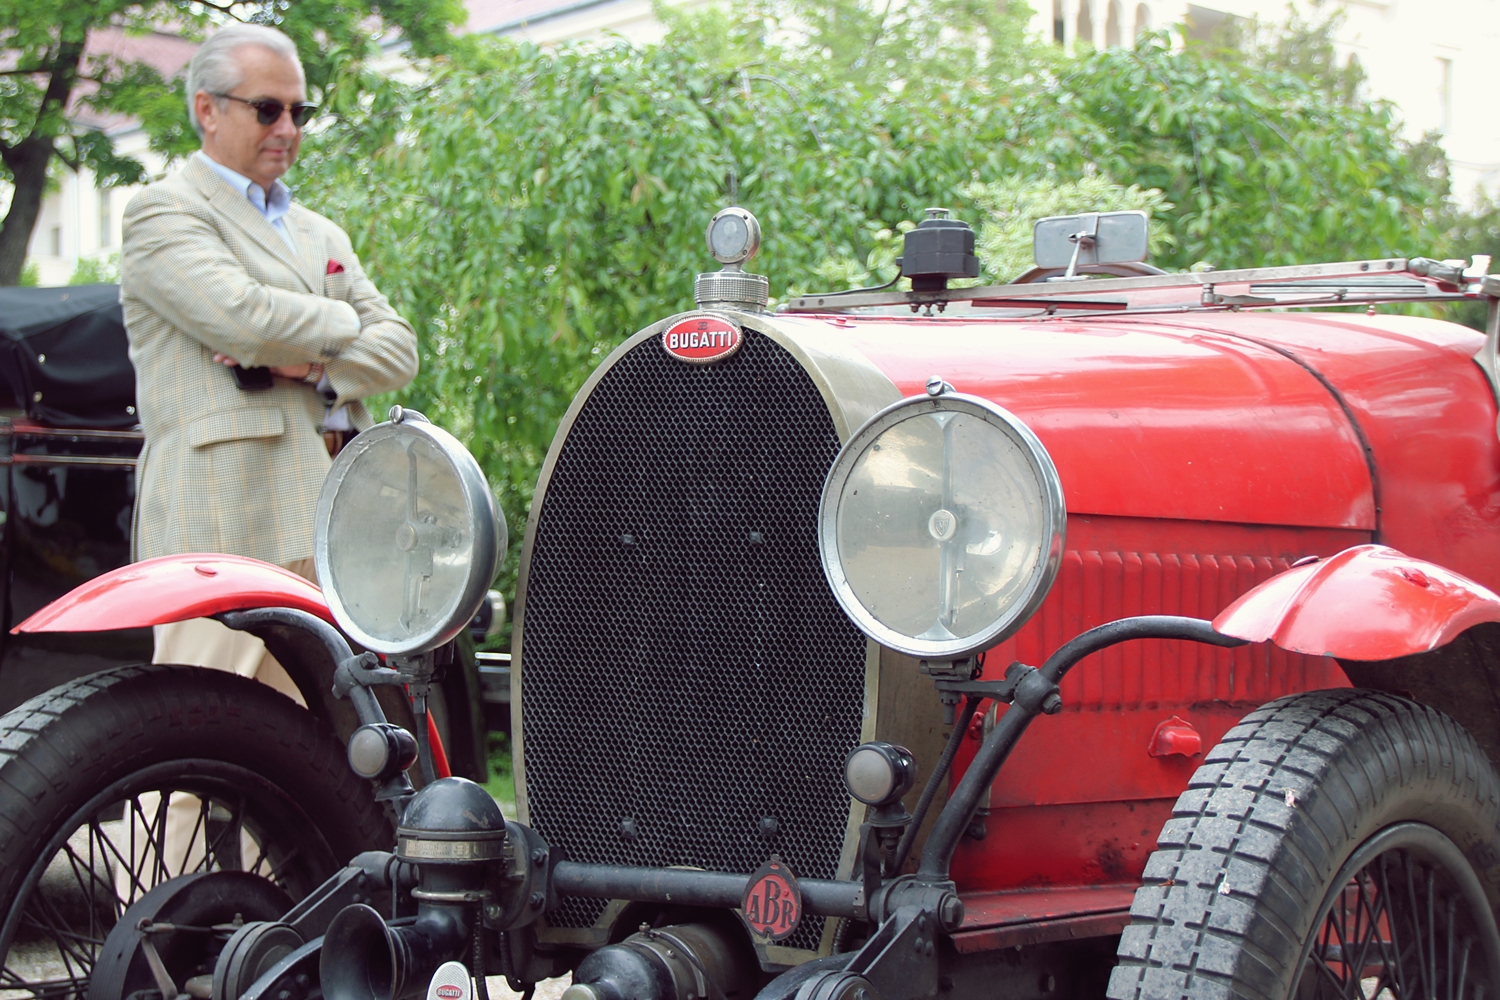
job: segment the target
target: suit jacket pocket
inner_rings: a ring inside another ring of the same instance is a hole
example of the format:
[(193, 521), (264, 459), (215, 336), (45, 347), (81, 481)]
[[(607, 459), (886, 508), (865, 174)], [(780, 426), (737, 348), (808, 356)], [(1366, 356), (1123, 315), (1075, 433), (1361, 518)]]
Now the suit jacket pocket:
[(324, 295), (328, 298), (345, 301), (349, 301), (352, 289), (353, 276), (349, 271), (345, 270), (334, 273), (326, 274), (324, 280)]
[(213, 412), (192, 422), (189, 426), (189, 442), (192, 447), (197, 448), (226, 441), (246, 439), (276, 437), (285, 433), (285, 418), (282, 409), (262, 407)]

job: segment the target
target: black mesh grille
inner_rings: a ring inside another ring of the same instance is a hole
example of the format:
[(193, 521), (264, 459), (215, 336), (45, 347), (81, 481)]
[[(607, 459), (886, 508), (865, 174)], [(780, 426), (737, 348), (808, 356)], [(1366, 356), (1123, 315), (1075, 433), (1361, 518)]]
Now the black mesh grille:
[[(650, 866), (683, 865), (748, 874), (775, 852), (801, 877), (834, 877), (850, 807), (842, 779), (843, 756), (860, 740), (866, 641), (836, 606), (820, 567), (814, 528), (821, 485), (839, 447), (834, 426), (818, 390), (792, 356), (767, 337), (749, 332), (740, 351), (725, 361), (701, 366), (675, 361), (651, 338), (621, 357), (593, 391), (564, 442), (540, 509), (525, 594), (522, 676), (523, 740), (530, 821), (568, 860)], [(599, 901), (570, 899), (548, 921), (562, 927), (592, 926), (603, 908)], [(787, 945), (817, 948), (823, 921), (809, 918)], [(769, 840), (760, 833), (762, 817), (775, 817), (778, 832)]]

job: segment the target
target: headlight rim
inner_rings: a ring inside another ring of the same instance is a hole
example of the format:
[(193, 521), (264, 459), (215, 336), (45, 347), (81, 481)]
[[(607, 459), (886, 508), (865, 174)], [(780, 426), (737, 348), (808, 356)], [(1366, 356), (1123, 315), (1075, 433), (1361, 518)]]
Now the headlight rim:
[[(341, 629), (361, 647), (388, 656), (416, 656), (440, 647), (462, 632), (473, 618), (492, 583), (509, 538), (495, 498), (476, 460), (455, 437), (415, 411), (406, 410), (399, 418), (374, 425), (351, 439), (334, 459), (320, 492), (315, 514), (314, 564), (327, 606)], [(390, 434), (418, 434), (439, 450), (457, 475), (467, 504), (474, 540), (470, 574), (448, 619), (402, 643), (371, 635), (353, 618), (334, 585), (329, 549), (329, 524), (334, 502), (351, 469), (361, 455)]]
[[(818, 510), (818, 538), (820, 559), (830, 588), (844, 612), (872, 640), (884, 647), (923, 660), (960, 660), (989, 648), (1013, 636), (1036, 614), (1057, 579), (1065, 543), (1067, 514), (1060, 476), (1047, 450), (1035, 433), (1010, 411), (988, 399), (972, 394), (948, 391), (935, 396), (926, 393), (903, 398), (875, 413), (846, 440), (825, 479)], [(979, 417), (1011, 436), (1031, 461), (1042, 489), (1045, 522), (1041, 540), (1042, 557), (1033, 573), (1025, 599), (1017, 602), (986, 629), (954, 640), (921, 640), (898, 631), (875, 618), (856, 596), (839, 557), (837, 513), (842, 491), (859, 458), (882, 433), (913, 416), (912, 410), (938, 412), (947, 409)]]

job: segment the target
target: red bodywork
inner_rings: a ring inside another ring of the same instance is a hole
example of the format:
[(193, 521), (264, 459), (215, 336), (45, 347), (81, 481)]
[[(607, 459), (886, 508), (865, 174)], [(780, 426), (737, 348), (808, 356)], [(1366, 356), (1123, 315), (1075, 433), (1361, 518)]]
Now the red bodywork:
[(332, 623), (333, 619), (321, 591), (315, 584), (278, 566), (246, 557), (217, 554), (189, 554), (158, 557), (125, 566), (95, 577), (32, 615), (14, 628), (12, 632), (88, 632), (143, 627), (259, 607), (287, 607), (305, 611)]
[[(1411, 558), (1385, 546), (1367, 545), (1351, 548), (1329, 559), (1294, 568), (1260, 585), (1225, 609), (1213, 622), (1217, 632), (1256, 642), (1273, 642), (1284, 649), (1348, 660), (1379, 661), (1430, 651), (1450, 642), (1475, 625), (1500, 621), (1500, 597), (1478, 584), (1435, 564)], [(1351, 608), (1370, 609), (1376, 613), (1356, 616), (1348, 613)]]
[[(1494, 396), (1473, 358), (1484, 338), (1467, 328), (1413, 317), (1209, 312), (1187, 316), (1009, 319), (785, 316), (784, 327), (835, 325), (906, 395), (919, 394), (932, 374), (1014, 411), (1036, 432), (1058, 466), (1069, 513), (1066, 550), (1057, 582), (1041, 610), (1019, 634), (987, 653), (986, 677), (998, 677), (1013, 659), (1035, 664), (1086, 628), (1135, 614), (1172, 614), (1213, 618), (1250, 590), (1309, 555), (1325, 558), (1224, 612), (1225, 630), (1258, 642), (1232, 651), (1167, 640), (1127, 643), (1086, 659), (1063, 682), (1064, 711), (1035, 722), (995, 781), (981, 839), (964, 838), (952, 868), (970, 910), (958, 947), (978, 949), (1116, 931), (1126, 923), (1131, 893), (1175, 800), (1206, 752), (1251, 709), (1288, 693), (1349, 684), (1337, 662), (1322, 655), (1385, 657), (1433, 647), (1474, 622), (1500, 620), (1500, 602), (1483, 588), (1500, 586), (1500, 457)], [(1329, 608), (1355, 600), (1392, 602), (1405, 610), (1372, 629)], [(1402, 561), (1388, 550), (1366, 548), (1332, 560), (1336, 552), (1380, 542), (1429, 563), (1426, 588), (1401, 575)], [(974, 726), (954, 768), (961, 775), (983, 733)], [(1283, 614), (1289, 599), (1307, 612)]]
[[(228, 611), (268, 607), (284, 607), (302, 610), (336, 625), (318, 586), (284, 568), (250, 558), (223, 554), (183, 554), (158, 557), (121, 567), (86, 582), (18, 624), (12, 632), (89, 632), (144, 627), (209, 616)], [(452, 772), (433, 717), (426, 716), (436, 775), (447, 778)]]

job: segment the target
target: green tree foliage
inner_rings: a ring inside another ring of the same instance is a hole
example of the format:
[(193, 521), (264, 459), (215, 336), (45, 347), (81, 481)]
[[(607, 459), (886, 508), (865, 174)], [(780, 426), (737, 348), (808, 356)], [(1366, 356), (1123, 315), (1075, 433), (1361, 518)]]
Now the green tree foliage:
[(117, 252), (105, 258), (89, 257), (79, 257), (74, 270), (67, 283), (71, 285), (78, 285), (102, 283), (119, 283), (119, 256)]
[(347, 91), (370, 44), (370, 20), (399, 27), (417, 54), (432, 54), (447, 47), (449, 25), (464, 18), (460, 0), (108, 0), (0, 0), (0, 165), (13, 193), (0, 231), (0, 285), (15, 284), (21, 277), (26, 249), (45, 193), (49, 166), (55, 156), (72, 169), (88, 168), (101, 184), (135, 184), (144, 178), (139, 161), (117, 154), (106, 133), (80, 123), (79, 110), (123, 114), (142, 121), (158, 151), (183, 152), (197, 147), (188, 123), (181, 80), (167, 80), (149, 63), (121, 60), (89, 45), (91, 34), (106, 28), (142, 34), (164, 26), (191, 36), (232, 19), (275, 25), (297, 40), (312, 91), (337, 108), (354, 99)]
[(1312, 0), (1310, 9), (1304, 11), (1294, 4), (1288, 3), (1285, 18), (1277, 23), (1258, 20), (1230, 19), (1218, 38), (1212, 39), (1213, 56), (1219, 60), (1288, 72), (1297, 76), (1334, 99), (1349, 105), (1359, 104), (1366, 75), (1356, 57), (1340, 59), (1334, 42), (1335, 34), (1346, 18), (1343, 9), (1321, 0)]
[(796, 62), (814, 62), (822, 78), (853, 85), (863, 91), (901, 93), (908, 99), (926, 99), (958, 85), (1002, 92), (1047, 50), (1034, 47), (1025, 36), (1031, 9), (1019, 0), (875, 0), (742, 0), (721, 14), (681, 16), (666, 8), (661, 11), (680, 43), (689, 36), (708, 42), (723, 38), (731, 43), (704, 45), (703, 54), (717, 53), (720, 63), (743, 66), (753, 73), (755, 64), (788, 67)]
[(513, 541), (503, 585), (509, 587), (539, 467), (563, 411), (597, 362), (622, 339), (649, 322), (692, 307), (692, 276), (712, 266), (701, 235), (710, 215), (725, 204), (742, 204), (760, 216), (766, 239), (754, 269), (769, 276), (773, 297), (870, 278), (888, 281), (898, 234), (928, 206), (944, 205), (976, 223), (1007, 278), (1025, 258), (1020, 239), (1037, 214), (1135, 206), (1154, 214), (1161, 265), (1180, 268), (1205, 259), (1221, 267), (1369, 256), (1418, 247), (1433, 193), (1414, 179), (1388, 110), (1343, 101), (1293, 71), (1171, 46), (1162, 34), (1135, 46), (1067, 58), (1011, 40), (1003, 17), (971, 56), (934, 64), (896, 47), (861, 63), (850, 44), (861, 9), (812, 26), (812, 42), (800, 42), (783, 30), (799, 10), (788, 6), (774, 18), (755, 7), (677, 19), (662, 45), (548, 50), (472, 39), (419, 86), (386, 79), (371, 86), (335, 127), (310, 140), (296, 175), (299, 198), (344, 224), (378, 283), (416, 327), (422, 338), (422, 374), (401, 398), (456, 432), (475, 452), (500, 496)]
[[(1075, 181), (1014, 177), (988, 184), (973, 184), (963, 192), (981, 214), (976, 251), (982, 262), (986, 279), (998, 282), (1012, 280), (1034, 265), (1032, 250), (1033, 225), (1038, 219), (1078, 212), (1083, 205), (1091, 211), (1139, 210), (1156, 217), (1168, 217), (1173, 207), (1159, 190), (1116, 184), (1099, 175), (1087, 175)], [(1171, 255), (1173, 234), (1165, 227), (1158, 226), (1151, 230), (1149, 252), (1154, 261)]]
[(1345, 259), (1419, 252), (1437, 196), (1425, 178), (1414, 172), (1388, 107), (1346, 103), (1293, 72), (1220, 59), (1194, 46), (1173, 50), (1165, 34), (1144, 37), (1134, 48), (1109, 49), (1089, 54), (1061, 68), (1052, 87), (1028, 100), (1027, 121), (1042, 135), (1053, 132), (1058, 170), (1074, 177), (1086, 163), (1112, 179), (1162, 191), (1174, 209), (1158, 219), (1170, 228), (1176, 247), (1157, 264), (1172, 268), (1203, 260), (1221, 267), (1284, 264), (1319, 259)]

